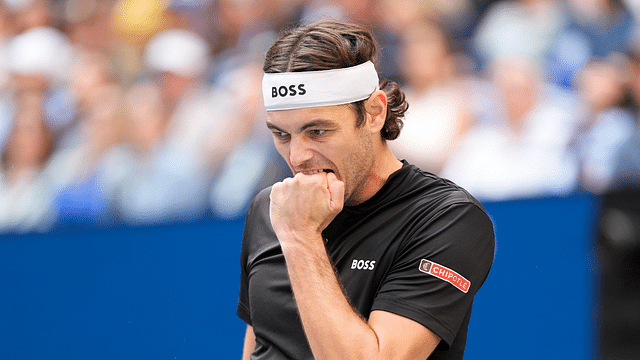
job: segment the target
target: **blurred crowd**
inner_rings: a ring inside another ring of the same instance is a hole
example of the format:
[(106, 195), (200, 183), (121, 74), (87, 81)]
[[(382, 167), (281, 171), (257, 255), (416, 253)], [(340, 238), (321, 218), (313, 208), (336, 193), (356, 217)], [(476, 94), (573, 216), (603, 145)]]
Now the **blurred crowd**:
[(0, 231), (47, 231), (58, 226), (109, 226), (117, 224), (141, 225), (208, 218), (231, 219), (243, 216), (254, 193), (291, 173), (272, 145), (261, 98), (262, 58), (278, 33), (289, 26), (331, 17), (365, 24), (378, 38), (382, 52), (377, 65), (382, 77), (398, 82), (404, 88), (410, 107), (399, 139), (389, 143), (397, 157), (459, 183), (482, 201), (565, 195), (581, 190), (601, 194), (615, 188), (640, 185), (640, 26), (640, 1), (628, 0), (113, 0), (1, 0), (0, 11)]

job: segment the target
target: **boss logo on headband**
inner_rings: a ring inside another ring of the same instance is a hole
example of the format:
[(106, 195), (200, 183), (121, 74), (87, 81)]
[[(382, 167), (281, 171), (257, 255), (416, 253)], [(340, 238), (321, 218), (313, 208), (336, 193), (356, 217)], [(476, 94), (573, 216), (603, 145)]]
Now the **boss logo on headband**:
[(276, 87), (272, 87), (272, 98), (281, 97), (301, 95), (306, 95), (306, 89), (304, 88), (305, 84), (299, 84), (297, 85), (293, 85)]

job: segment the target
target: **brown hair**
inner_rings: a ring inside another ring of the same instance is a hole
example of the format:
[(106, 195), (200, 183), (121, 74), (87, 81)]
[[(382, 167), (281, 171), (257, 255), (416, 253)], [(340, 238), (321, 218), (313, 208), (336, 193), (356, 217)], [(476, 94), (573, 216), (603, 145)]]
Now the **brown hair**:
[[(359, 25), (340, 22), (332, 20), (325, 20), (291, 29), (284, 32), (269, 50), (266, 55), (263, 69), (265, 73), (297, 72), (335, 69), (349, 67), (361, 64), (367, 61), (377, 62), (378, 46), (370, 31)], [(388, 96), (387, 114), (385, 124), (381, 131), (382, 138), (386, 140), (393, 140), (398, 137), (403, 124), (402, 119), (408, 107), (404, 94), (396, 83), (385, 79), (379, 86)], [(351, 104), (355, 110), (357, 118), (356, 126), (361, 126), (365, 120), (364, 101), (359, 101)]]

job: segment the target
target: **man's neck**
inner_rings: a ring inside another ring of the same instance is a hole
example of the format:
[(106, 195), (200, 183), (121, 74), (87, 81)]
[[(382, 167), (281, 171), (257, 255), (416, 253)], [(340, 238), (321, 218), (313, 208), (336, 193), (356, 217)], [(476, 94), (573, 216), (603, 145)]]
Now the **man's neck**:
[(383, 187), (390, 175), (399, 170), (402, 166), (402, 162), (397, 159), (392, 153), (385, 143), (378, 156), (375, 158), (371, 173), (365, 184), (361, 187), (361, 191), (353, 196), (351, 198), (345, 205), (352, 206), (360, 204), (366, 201), (372, 197)]

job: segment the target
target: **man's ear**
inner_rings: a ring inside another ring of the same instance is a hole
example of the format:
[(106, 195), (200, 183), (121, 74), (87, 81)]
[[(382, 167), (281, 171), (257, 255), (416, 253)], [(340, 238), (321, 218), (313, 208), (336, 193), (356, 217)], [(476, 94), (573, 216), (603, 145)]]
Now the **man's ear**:
[(385, 92), (381, 90), (376, 90), (364, 103), (366, 113), (370, 116), (371, 120), (370, 125), (372, 133), (379, 133), (385, 124), (387, 112), (387, 97)]

